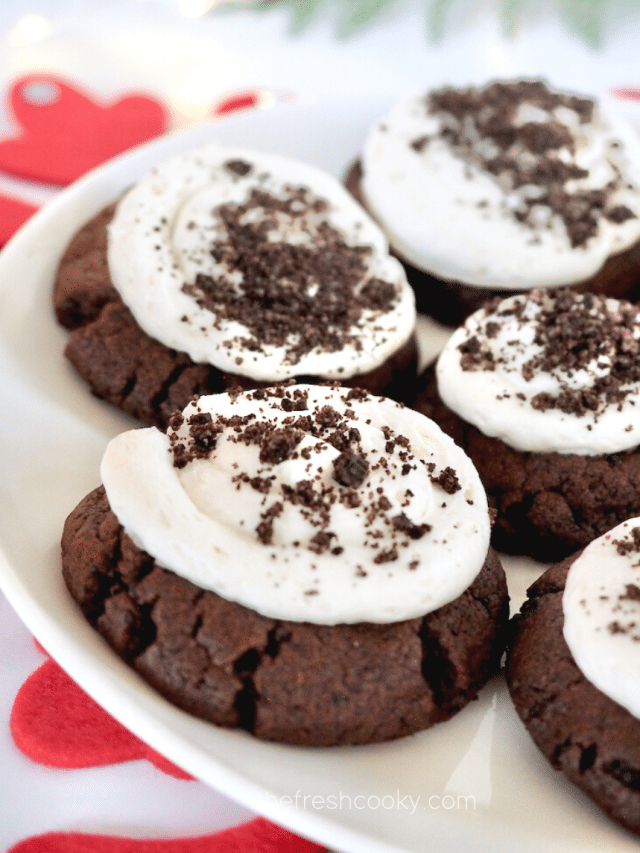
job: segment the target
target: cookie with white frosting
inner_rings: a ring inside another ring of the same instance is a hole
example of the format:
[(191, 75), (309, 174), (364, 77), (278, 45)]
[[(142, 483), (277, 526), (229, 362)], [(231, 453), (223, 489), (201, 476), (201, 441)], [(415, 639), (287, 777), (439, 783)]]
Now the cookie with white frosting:
[(173, 410), (184, 406), (193, 394), (220, 392), (226, 387), (256, 387), (303, 377), (308, 381), (332, 380), (401, 398), (416, 372), (415, 300), (401, 264), (389, 255), (386, 237), (337, 180), (315, 167), (282, 157), (212, 144), (165, 161), (145, 177), (114, 206), (102, 212), (76, 235), (62, 258), (55, 284), (54, 299), (58, 320), (72, 330), (65, 353), (96, 394), (145, 422), (163, 425)]
[(640, 308), (628, 302), (567, 289), (537, 290), (488, 303), (454, 332), (434, 365), (425, 373), (415, 406), (453, 436), (475, 462), (496, 513), (493, 542), (497, 548), (550, 561), (564, 558), (626, 519), (640, 514)]
[(416, 292), (419, 309), (455, 326), (489, 297), (540, 287), (572, 286), (617, 297), (634, 292), (640, 277), (640, 136), (608, 107), (594, 99), (554, 90), (540, 80), (497, 81), (482, 87), (440, 88), (401, 101), (372, 127), (358, 163), (346, 183), (385, 230), (394, 251), (403, 261)]
[(640, 832), (640, 686), (637, 663), (640, 632), (640, 518), (624, 522), (580, 552), (548, 570), (528, 591), (528, 599), (514, 620), (506, 669), (510, 692), (516, 708), (534, 740), (553, 766), (560, 770), (616, 820), (633, 831)]
[(66, 584), (88, 619), (126, 661), (173, 703), (219, 725), (244, 728), (261, 738), (304, 744), (366, 743), (400, 737), (446, 719), (471, 700), (498, 666), (509, 608), (504, 572), (489, 545), (490, 523), (486, 496), (472, 462), (436, 425), (414, 411), (359, 389), (304, 385), (291, 385), (201, 397), (172, 419), (167, 433), (154, 427), (122, 433), (108, 445), (101, 467), (103, 486), (88, 495), (68, 517), (62, 539), (62, 564)]

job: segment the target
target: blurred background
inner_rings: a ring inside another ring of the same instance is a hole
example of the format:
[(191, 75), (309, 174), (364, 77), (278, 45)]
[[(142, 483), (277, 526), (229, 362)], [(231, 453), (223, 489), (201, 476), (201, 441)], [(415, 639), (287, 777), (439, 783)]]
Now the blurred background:
[[(159, 100), (167, 111), (169, 130), (185, 127), (216, 115), (221, 107), (255, 105), (265, 108), (277, 100), (328, 98), (386, 92), (398, 95), (435, 84), (481, 82), (493, 77), (543, 76), (553, 83), (583, 92), (601, 95), (615, 91), (620, 107), (640, 124), (636, 87), (640, 89), (640, 0), (429, 0), (3, 0), (0, 15), (0, 139), (21, 130), (11, 98), (12, 86), (26, 75), (52, 75), (96, 99), (113, 100), (131, 92), (144, 92)], [(51, 196), (41, 183), (18, 186), (0, 162), (0, 192), (11, 192), (36, 205)], [(22, 94), (44, 105), (53, 95), (51, 88), (33, 86)]]
[(35, 70), (67, 75), (107, 96), (126, 87), (144, 87), (166, 98), (178, 125), (197, 121), (206, 116), (212, 104), (231, 89), (262, 86), (284, 96), (290, 89), (303, 96), (348, 94), (386, 89), (397, 91), (433, 83), (475, 81), (498, 75), (546, 75), (554, 82), (587, 91), (601, 91), (612, 86), (640, 84), (637, 54), (640, 31), (640, 0), (480, 0), (244, 0), (3, 0), (0, 16), (0, 83)]

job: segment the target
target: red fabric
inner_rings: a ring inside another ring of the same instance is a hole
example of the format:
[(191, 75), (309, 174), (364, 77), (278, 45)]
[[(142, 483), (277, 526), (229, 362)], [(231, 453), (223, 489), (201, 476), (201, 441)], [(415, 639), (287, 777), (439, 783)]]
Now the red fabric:
[(25, 178), (58, 185), (69, 184), (95, 166), (137, 144), (159, 135), (169, 128), (168, 113), (159, 101), (147, 95), (129, 95), (111, 103), (100, 102), (55, 75), (31, 74), (14, 81), (9, 97), (11, 110), (20, 127), (17, 135), (0, 140), (0, 170)]
[(625, 100), (640, 100), (640, 88), (634, 87), (617, 87), (612, 90), (612, 94), (615, 96)]
[(86, 835), (78, 833), (51, 833), (26, 839), (11, 847), (7, 853), (317, 853), (324, 849), (314, 842), (302, 838), (262, 818), (257, 818), (239, 826), (226, 829), (213, 835), (169, 840), (140, 840), (98, 835)]
[(259, 90), (254, 91), (248, 91), (235, 93), (218, 102), (213, 109), (211, 115), (214, 117), (221, 117), (235, 111), (251, 108), (259, 106), (264, 96)]
[(16, 198), (4, 195), (0, 192), (0, 247), (4, 245), (18, 228), (22, 226), (38, 208), (35, 206)]
[(147, 759), (163, 771), (181, 779), (190, 779), (190, 776), (139, 740), (92, 700), (54, 661), (50, 660), (42, 665), (24, 682), (15, 699), (10, 719), (11, 732), (18, 748), (30, 758), (39, 763), (64, 768), (74, 768), (106, 765), (138, 759)]

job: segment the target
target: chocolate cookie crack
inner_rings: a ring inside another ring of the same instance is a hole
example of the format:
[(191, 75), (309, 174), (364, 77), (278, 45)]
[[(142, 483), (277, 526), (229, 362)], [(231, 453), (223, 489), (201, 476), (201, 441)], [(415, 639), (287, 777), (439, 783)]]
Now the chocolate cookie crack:
[(177, 407), (184, 407), (193, 394), (221, 391), (225, 383), (221, 373), (208, 365), (194, 364), (186, 354), (173, 351), (146, 335), (137, 324), (131, 313), (121, 301), (107, 302), (96, 319), (72, 331), (67, 342), (65, 353), (78, 372), (89, 384), (95, 395), (121, 408), (144, 423), (152, 423), (164, 428), (171, 412)]
[(435, 704), (441, 707), (451, 702), (451, 694), (456, 682), (456, 668), (449, 656), (442, 641), (439, 630), (434, 630), (431, 626), (429, 621), (426, 617), (422, 622), (418, 633), (422, 644), (422, 670), (423, 676), (433, 695)]
[[(153, 570), (153, 560), (145, 553), (135, 548), (120, 526), (106, 525), (109, 560), (97, 559), (103, 541), (103, 524), (94, 528), (97, 543), (91, 548), (81, 547), (83, 540), (79, 537), (64, 546), (63, 554), (68, 562), (74, 563), (79, 560), (84, 565), (82, 574), (78, 576), (67, 572), (65, 578), (75, 591), (76, 596), (87, 619), (96, 625), (123, 657), (131, 660), (155, 640), (155, 630), (151, 616), (151, 607), (136, 601), (130, 590), (135, 584), (143, 581)], [(103, 489), (98, 489), (92, 496), (91, 504), (102, 506), (105, 500)], [(79, 549), (75, 555), (70, 552), (74, 546)]]
[(640, 793), (640, 770), (629, 765), (623, 760), (615, 759), (603, 766), (603, 771), (610, 775), (627, 788)]
[(243, 653), (234, 663), (234, 670), (243, 683), (235, 698), (234, 706), (238, 716), (238, 726), (251, 733), (255, 732), (256, 718), (258, 705), (261, 700), (261, 695), (255, 683), (255, 677), (266, 657), (274, 661), (277, 657), (283, 644), (287, 643), (291, 637), (291, 633), (282, 622), (276, 621), (273, 627), (268, 631), (265, 644), (261, 648), (253, 646)]

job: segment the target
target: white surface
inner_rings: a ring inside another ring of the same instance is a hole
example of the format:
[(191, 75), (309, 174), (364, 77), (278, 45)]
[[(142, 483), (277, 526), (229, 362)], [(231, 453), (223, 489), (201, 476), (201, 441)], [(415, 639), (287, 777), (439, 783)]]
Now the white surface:
[[(386, 851), (512, 851), (516, 837), (518, 851), (606, 851), (610, 853), (637, 850), (637, 840), (615, 826), (545, 763), (517, 719), (500, 677), (487, 686), (479, 700), (452, 720), (418, 736), (375, 747), (308, 750), (258, 742), (244, 733), (224, 731), (192, 718), (161, 700), (105, 646), (83, 619), (63, 586), (59, 564), (59, 533), (67, 513), (98, 481), (98, 466), (106, 441), (131, 422), (91, 396), (61, 355), (66, 333), (55, 324), (50, 305), (52, 274), (61, 251), (75, 227), (111, 199), (156, 159), (202, 140), (211, 131), (199, 127), (187, 139), (175, 135), (137, 151), (83, 180), (34, 218), (0, 255), (0, 376), (4, 434), (0, 452), (0, 501), (1, 585), (15, 610), (71, 676), (121, 722), (159, 751), (218, 790), (285, 825), (348, 853)], [(386, 97), (311, 104), (240, 116), (217, 126), (216, 135), (224, 142), (244, 143), (249, 134), (253, 146), (307, 159), (339, 176), (358, 150), (367, 124), (389, 103)], [(541, 569), (525, 560), (509, 561), (510, 582), (517, 602)]]

